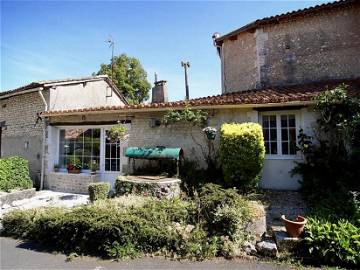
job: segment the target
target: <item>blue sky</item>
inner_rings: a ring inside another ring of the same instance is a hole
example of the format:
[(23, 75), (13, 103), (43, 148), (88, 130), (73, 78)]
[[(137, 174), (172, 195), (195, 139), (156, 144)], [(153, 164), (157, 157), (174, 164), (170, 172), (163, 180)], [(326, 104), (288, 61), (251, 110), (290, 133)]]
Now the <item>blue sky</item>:
[(181, 60), (191, 61), (189, 72), (190, 96), (195, 97), (217, 94), (221, 93), (220, 76), (220, 62), (212, 43), (211, 35), (215, 32), (226, 33), (257, 19), (318, 4), (325, 1), (294, 1), (200, 2), (123, 2), (106, 1), (100, 2), (86, 1), (39, 2), (1, 1), (1, 76), (0, 87), (1, 91), (17, 87), (36, 80), (55, 79), (88, 75), (98, 70), (100, 64), (110, 62), (111, 52), (105, 41), (111, 33), (115, 41), (115, 54), (124, 53), (139, 58), (148, 74), (149, 82), (153, 82), (154, 72), (158, 73), (159, 79), (168, 80), (170, 101), (184, 98), (184, 89), (183, 70), (180, 65)]

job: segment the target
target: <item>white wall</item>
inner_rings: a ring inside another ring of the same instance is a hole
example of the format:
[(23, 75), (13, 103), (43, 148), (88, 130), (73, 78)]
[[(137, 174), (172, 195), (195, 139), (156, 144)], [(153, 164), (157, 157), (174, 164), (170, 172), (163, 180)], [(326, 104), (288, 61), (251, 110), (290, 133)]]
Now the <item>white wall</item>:
[(90, 81), (90, 82), (74, 84), (58, 86), (50, 90), (50, 99), (49, 110), (60, 110), (73, 109), (95, 107), (104, 106), (123, 105), (123, 103), (119, 97), (115, 93), (109, 85), (103, 80), (97, 81)]

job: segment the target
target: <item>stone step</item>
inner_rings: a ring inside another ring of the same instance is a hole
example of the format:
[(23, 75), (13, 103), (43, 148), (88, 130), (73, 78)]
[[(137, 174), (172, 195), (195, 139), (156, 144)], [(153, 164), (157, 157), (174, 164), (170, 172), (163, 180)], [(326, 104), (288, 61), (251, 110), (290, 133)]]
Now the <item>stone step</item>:
[(303, 238), (299, 238), (291, 237), (288, 235), (284, 226), (271, 226), (270, 229), (272, 233), (274, 239), (277, 246), (278, 251), (282, 252), (283, 251), (291, 251), (297, 248), (299, 244), (303, 241)]

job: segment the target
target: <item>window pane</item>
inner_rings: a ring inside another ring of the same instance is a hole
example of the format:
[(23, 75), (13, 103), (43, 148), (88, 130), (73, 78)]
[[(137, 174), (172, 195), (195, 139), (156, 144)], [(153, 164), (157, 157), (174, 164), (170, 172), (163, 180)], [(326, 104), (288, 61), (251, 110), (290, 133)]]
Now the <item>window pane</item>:
[(115, 144), (111, 144), (110, 148), (111, 146), (111, 158), (116, 158), (116, 145)]
[(270, 140), (272, 141), (276, 141), (277, 139), (277, 130), (275, 129), (271, 129), (270, 132)]
[(271, 149), (271, 154), (277, 154), (277, 142), (271, 142), (270, 147), (271, 147), (270, 151)]
[(288, 146), (288, 142), (283, 142), (282, 145), (282, 154), (286, 154), (285, 155), (289, 154)]
[(268, 141), (269, 139), (269, 129), (263, 129), (264, 140)]
[(295, 115), (290, 115), (288, 116), (289, 118), (289, 127), (295, 127)]
[(105, 169), (106, 171), (110, 171), (110, 159), (105, 159)]
[(281, 140), (284, 141), (288, 141), (288, 130), (286, 129), (282, 129), (281, 132)]
[(82, 163), (83, 169), (85, 169), (87, 170), (91, 168), (91, 157), (88, 157), (84, 156), (83, 159), (83, 165)]
[(100, 143), (95, 143), (97, 144), (93, 144), (92, 149), (92, 156), (100, 156)]
[(111, 171), (117, 171), (116, 164), (116, 159), (111, 159), (110, 162), (111, 160), (110, 164), (111, 162)]
[(264, 128), (268, 128), (269, 126), (269, 116), (263, 116), (262, 120), (263, 118), (263, 126)]
[(282, 128), (286, 128), (288, 125), (288, 119), (287, 115), (281, 115), (281, 126)]
[(294, 141), (295, 143), (296, 139), (296, 132), (295, 128), (291, 128), (290, 130), (289, 128), (289, 135), (290, 141)]
[(84, 156), (91, 156), (92, 154), (92, 144), (90, 143), (85, 143), (84, 146)]
[(277, 116), (274, 115), (270, 116), (270, 127), (276, 127), (276, 117)]
[(296, 153), (296, 143), (295, 142), (291, 142), (290, 145), (290, 153), (291, 155), (295, 155)]

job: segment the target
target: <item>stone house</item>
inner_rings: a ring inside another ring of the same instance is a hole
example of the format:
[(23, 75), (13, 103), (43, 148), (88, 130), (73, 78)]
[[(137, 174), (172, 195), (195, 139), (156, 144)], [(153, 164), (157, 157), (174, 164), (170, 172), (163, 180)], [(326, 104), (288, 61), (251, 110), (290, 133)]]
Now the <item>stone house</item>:
[(0, 157), (12, 156), (17, 155), (26, 158), (29, 162), (30, 174), (32, 179), (38, 184), (40, 180), (42, 158), (43, 152), (47, 149), (43, 149), (44, 123), (40, 116), (40, 112), (51, 110), (63, 110), (83, 108), (98, 106), (107, 106), (128, 104), (120, 92), (107, 76), (98, 76), (94, 77), (34, 82), (10, 91), (0, 92)]
[[(214, 43), (221, 59), (222, 95), (192, 99), (187, 102), (192, 108), (206, 110), (210, 116), (208, 124), (219, 129), (223, 122), (245, 122), (250, 121), (260, 123), (263, 127), (266, 151), (266, 157), (260, 186), (264, 188), (281, 189), (295, 189), (299, 187), (298, 177), (292, 177), (290, 173), (295, 161), (301, 161), (302, 158), (295, 148), (298, 133), (300, 129), (311, 135), (316, 121), (316, 116), (313, 111), (314, 102), (313, 98), (322, 91), (333, 88), (343, 82), (349, 85), (349, 95), (360, 96), (360, 27), (360, 1), (349, 0), (326, 4), (255, 21), (226, 35), (214, 35)], [(119, 97), (119, 104), (83, 104), (75, 108), (50, 107), (41, 114), (46, 127), (44, 149), (44, 187), (52, 189), (73, 192), (87, 192), (88, 182), (103, 180), (114, 184), (116, 176), (129, 171), (129, 164), (123, 153), (127, 146), (162, 146), (183, 148), (185, 157), (198, 160), (204, 166), (202, 146), (207, 145), (201, 129), (181, 124), (166, 127), (159, 122), (168, 109), (182, 110), (187, 103), (183, 101), (168, 102), (166, 81), (155, 82), (151, 103), (136, 105), (128, 105)], [(107, 129), (120, 122), (127, 126), (129, 137), (115, 144), (107, 139)], [(85, 169), (78, 175), (70, 175), (66, 173), (65, 164), (69, 160), (79, 159)], [(93, 162), (100, 164), (97, 176), (90, 175), (89, 164)], [(54, 164), (60, 164), (60, 172), (54, 172)], [(215, 141), (215, 149), (219, 148), (219, 137)], [(77, 99), (81, 103), (82, 96)]]

